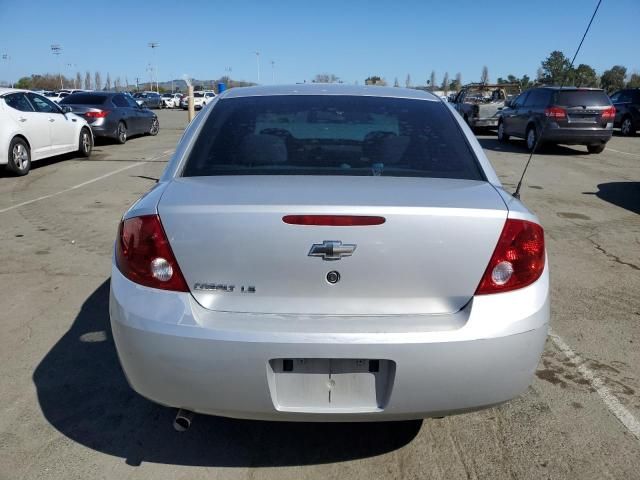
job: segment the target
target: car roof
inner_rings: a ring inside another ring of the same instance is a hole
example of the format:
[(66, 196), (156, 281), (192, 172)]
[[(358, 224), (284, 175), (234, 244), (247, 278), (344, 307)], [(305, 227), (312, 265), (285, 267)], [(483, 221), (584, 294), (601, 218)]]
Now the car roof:
[(77, 92), (69, 94), (69, 96), (74, 95), (90, 95), (90, 96), (94, 95), (109, 96), (113, 96), (121, 93), (123, 92), (103, 91), (77, 91)]
[(562, 87), (556, 86), (540, 86), (542, 87), (537, 87), (535, 88), (547, 89), (557, 91), (561, 90), (574, 91), (602, 91), (604, 90), (600, 88), (584, 87), (566, 86)]
[(429, 92), (420, 90), (397, 87), (369, 86), (362, 86), (338, 84), (330, 84), (312, 83), (310, 84), (305, 84), (274, 86), (264, 86), (238, 87), (227, 90), (220, 95), (220, 98), (237, 98), (255, 96), (309, 95), (335, 95), (398, 98), (434, 101), (441, 102), (441, 99)]
[(24, 92), (29, 92), (29, 90), (21, 89), (10, 88), (4, 87), (0, 87), (0, 96), (6, 95), (7, 94), (21, 92), (26, 93)]

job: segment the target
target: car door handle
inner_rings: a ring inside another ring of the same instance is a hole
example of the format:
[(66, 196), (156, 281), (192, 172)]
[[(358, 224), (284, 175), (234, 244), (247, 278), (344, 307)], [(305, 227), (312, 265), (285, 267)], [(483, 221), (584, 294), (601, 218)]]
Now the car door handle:
[(54, 122), (55, 120), (56, 119), (50, 118), (49, 117), (49, 122)]
[(19, 119), (20, 122), (26, 122), (27, 120), (27, 118), (21, 117)]

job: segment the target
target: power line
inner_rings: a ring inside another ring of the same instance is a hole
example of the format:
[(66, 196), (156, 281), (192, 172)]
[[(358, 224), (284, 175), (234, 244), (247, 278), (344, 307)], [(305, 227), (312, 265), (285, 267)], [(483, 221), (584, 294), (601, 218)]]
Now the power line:
[[(588, 32), (603, 0), (599, 0), (589, 22), (576, 51), (567, 70), (565, 72), (562, 79), (560, 89), (564, 88), (564, 83), (582, 46)], [(538, 137), (527, 161), (513, 196), (518, 199), (520, 198), (520, 191), (523, 179), (526, 173), (532, 158), (544, 133), (544, 128)]]

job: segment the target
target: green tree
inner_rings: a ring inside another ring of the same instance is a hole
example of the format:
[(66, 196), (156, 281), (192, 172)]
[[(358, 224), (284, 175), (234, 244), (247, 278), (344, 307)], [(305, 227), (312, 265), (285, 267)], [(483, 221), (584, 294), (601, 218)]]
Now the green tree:
[(107, 75), (105, 83), (105, 90), (110, 91), (112, 86), (111, 83), (111, 78), (109, 73), (107, 73)]
[(399, 87), (399, 82), (397, 77), (396, 76), (394, 80), (394, 85), (392, 86), (396, 87)]
[[(461, 73), (457, 73), (456, 75), (455, 82), (456, 86), (455, 90), (458, 91), (461, 89), (462, 85), (462, 78)], [(453, 90), (453, 87), (452, 88)]]
[(30, 77), (21, 77), (14, 85), (15, 88), (22, 89), (31, 89), (32, 87), (32, 81)]
[(432, 71), (430, 75), (430, 79), (429, 84), (430, 82), (430, 87), (431, 91), (435, 90), (437, 88), (436, 83), (436, 72), (434, 71)]
[(521, 90), (525, 90), (532, 87), (533, 83), (528, 75), (524, 74), (519, 81), (520, 85)]
[(629, 78), (629, 80), (626, 85), (627, 88), (640, 88), (640, 74), (636, 73), (633, 73)]
[(88, 70), (85, 74), (84, 83), (84, 89), (89, 90), (92, 88), (91, 75), (89, 71)]
[(410, 88), (411, 86), (411, 78), (410, 74), (407, 74), (405, 81), (405, 86), (406, 88)]
[(626, 68), (619, 65), (614, 65), (611, 69), (607, 70), (602, 74), (601, 79), (601, 87), (609, 93), (616, 91), (625, 87)]
[(382, 78), (380, 76), (374, 75), (375, 76), (370, 76), (365, 79), (365, 85), (371, 85), (386, 86), (386, 81)]
[(543, 83), (551, 85), (559, 85), (563, 82), (565, 75), (569, 72), (570, 63), (569, 59), (560, 51), (555, 50), (545, 60), (541, 62), (542, 74), (540, 79)]
[(317, 74), (312, 81), (314, 83), (338, 83), (340, 78), (333, 74), (322, 73), (324, 74)]
[(599, 79), (597, 74), (595, 70), (590, 66), (585, 64), (580, 64), (572, 73), (573, 84), (578, 87), (598, 87), (599, 83)]
[(101, 90), (102, 90), (102, 85), (101, 76), (100, 72), (96, 71), (94, 77), (94, 89), (98, 91)]

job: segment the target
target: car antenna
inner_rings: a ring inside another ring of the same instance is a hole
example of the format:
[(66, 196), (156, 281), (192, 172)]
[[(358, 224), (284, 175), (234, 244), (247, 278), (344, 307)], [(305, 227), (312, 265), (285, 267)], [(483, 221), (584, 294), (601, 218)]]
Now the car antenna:
[[(603, 0), (599, 0), (576, 51), (571, 61), (570, 65), (565, 71), (561, 82), (560, 89), (563, 88), (568, 74), (572, 68), (576, 58), (581, 48), (583, 43), (601, 4)], [(516, 188), (512, 196), (520, 200), (520, 191), (523, 180), (533, 156), (537, 149), (539, 142), (543, 135), (544, 129), (543, 130), (536, 140), (534, 146), (526, 163)]]

